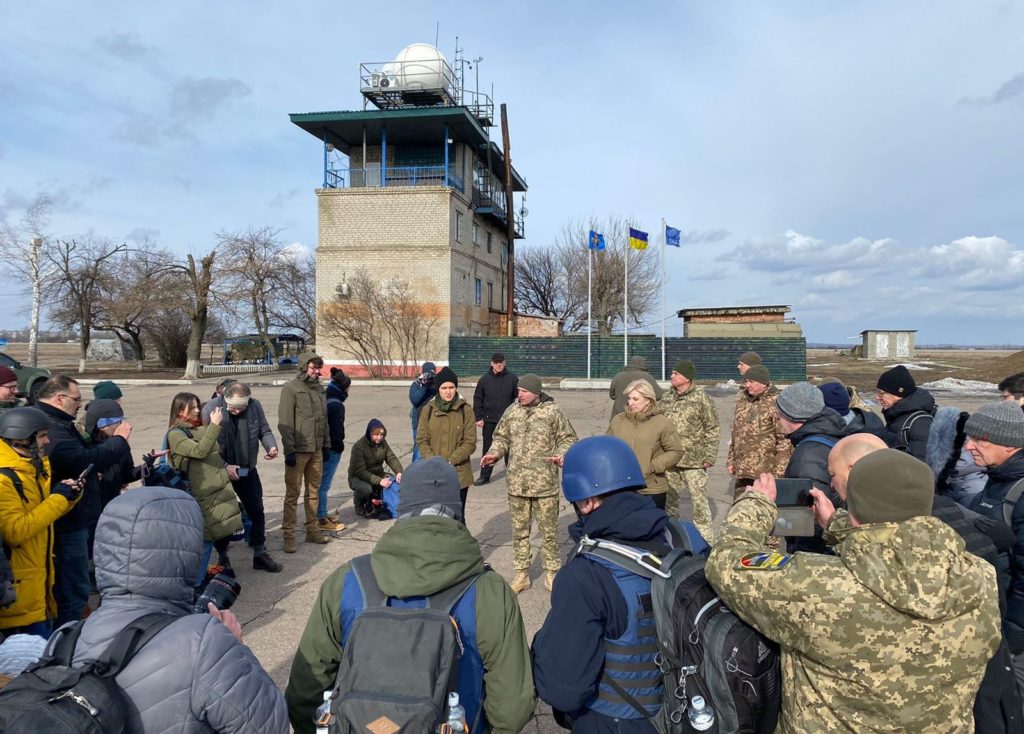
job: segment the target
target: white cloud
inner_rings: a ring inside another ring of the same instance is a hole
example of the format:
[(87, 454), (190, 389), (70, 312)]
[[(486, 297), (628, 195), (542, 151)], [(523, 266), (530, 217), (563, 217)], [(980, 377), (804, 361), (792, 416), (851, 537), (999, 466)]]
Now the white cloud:
[(717, 259), (721, 261), (737, 262), (754, 270), (773, 272), (789, 271), (793, 269), (805, 269), (815, 272), (830, 272), (837, 267), (848, 269), (873, 268), (899, 255), (899, 246), (893, 239), (870, 240), (859, 236), (844, 244), (830, 245), (824, 241), (789, 229), (782, 234), (771, 238), (755, 237)]

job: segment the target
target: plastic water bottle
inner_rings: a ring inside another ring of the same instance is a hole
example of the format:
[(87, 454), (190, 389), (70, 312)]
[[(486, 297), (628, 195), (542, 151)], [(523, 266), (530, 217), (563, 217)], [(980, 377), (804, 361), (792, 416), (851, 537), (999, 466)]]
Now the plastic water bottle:
[(464, 707), (459, 703), (459, 694), (451, 691), (448, 695), (448, 711), (447, 724), (452, 732), (463, 732), (467, 729), (465, 720), (466, 714)]
[(697, 731), (705, 731), (711, 728), (715, 721), (714, 711), (711, 706), (706, 703), (704, 698), (698, 695), (692, 697), (690, 706), (688, 710), (688, 715), (690, 723), (693, 729)]
[(315, 730), (316, 734), (328, 734), (329, 730), (329, 726), (333, 717), (330, 710), (330, 707), (333, 691), (328, 690), (323, 693), (323, 702), (316, 710), (313, 717), (315, 725)]

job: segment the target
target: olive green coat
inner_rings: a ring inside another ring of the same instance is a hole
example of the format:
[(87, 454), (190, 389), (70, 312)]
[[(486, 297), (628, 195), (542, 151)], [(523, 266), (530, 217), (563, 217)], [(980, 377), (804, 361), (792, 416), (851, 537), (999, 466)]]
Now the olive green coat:
[(641, 494), (661, 494), (666, 492), (669, 487), (666, 475), (667, 470), (675, 467), (683, 456), (684, 449), (680, 438), (673, 424), (663, 415), (658, 407), (654, 406), (651, 410), (639, 413), (621, 412), (611, 420), (607, 433), (623, 440), (630, 445), (638, 459), (647, 485)]
[(438, 406), (438, 400), (432, 399), (423, 406), (420, 411), (417, 436), (417, 444), (423, 460), (436, 455), (446, 460), (456, 468), (461, 489), (473, 484), (473, 473), (470, 460), (476, 449), (476, 429), (474, 412), (468, 403), (458, 394), (450, 411), (444, 412)]
[(282, 453), (287, 454), (297, 452), (311, 453), (320, 451), (329, 443), (327, 439), (327, 410), (325, 388), (319, 381), (312, 383), (305, 377), (305, 365), (316, 355), (312, 353), (303, 353), (299, 358), (300, 370), (298, 375), (284, 385), (281, 391), (278, 414), (278, 426), (282, 441)]
[(221, 430), (219, 425), (213, 424), (194, 428), (181, 421), (168, 432), (169, 459), (173, 467), (186, 473), (191, 486), (191, 493), (201, 507), (204, 521), (204, 541), (210, 542), (226, 537), (242, 529), (242, 524), (238, 502), (219, 451), (218, 437)]

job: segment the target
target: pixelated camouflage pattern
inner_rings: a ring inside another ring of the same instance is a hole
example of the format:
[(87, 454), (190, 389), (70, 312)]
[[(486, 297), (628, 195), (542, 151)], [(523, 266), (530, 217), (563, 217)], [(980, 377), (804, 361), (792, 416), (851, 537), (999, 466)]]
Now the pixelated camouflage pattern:
[(554, 400), (542, 392), (540, 399), (529, 407), (515, 403), (505, 410), (494, 431), (492, 444), (488, 454), (500, 458), (508, 454), (507, 489), (509, 495), (521, 497), (544, 497), (560, 495), (559, 468), (545, 459), (551, 456), (563, 456), (578, 438), (571, 424)]
[(707, 565), (707, 577), (724, 602), (743, 619), (782, 646), (783, 710), (777, 732), (903, 732), (968, 734), (974, 730), (973, 703), (987, 663), (1000, 643), (1000, 617), (995, 570), (989, 563), (965, 551), (964, 541), (938, 518), (915, 517), (903, 522), (851, 526), (846, 515), (838, 513), (829, 528), (838, 556), (798, 553), (780, 570), (750, 570), (740, 565), (741, 557), (758, 552), (777, 515), (775, 504), (752, 490), (736, 502), (722, 528)]
[(737, 397), (731, 441), (729, 446), (727, 463), (733, 466), (735, 478), (756, 478), (759, 474), (767, 472), (779, 477), (783, 476), (792, 452), (792, 443), (775, 428), (776, 404), (779, 391), (773, 384), (760, 396), (752, 397), (743, 389)]
[(702, 387), (691, 384), (690, 389), (680, 395), (675, 389), (669, 389), (659, 401), (658, 405), (662, 412), (674, 425), (682, 441), (684, 453), (677, 466), (682, 469), (704, 468), (704, 464), (713, 465), (716, 461), (720, 435), (719, 420), (713, 404)]
[[(21, 399), (17, 398), (9, 401), (0, 401), (0, 415), (11, 409), (21, 407), (26, 407), (27, 403)], [(84, 415), (82, 419), (84, 421)]]
[(561, 497), (559, 495), (540, 497), (526, 497), (509, 495), (509, 508), (512, 524), (513, 546), (513, 566), (516, 571), (525, 571), (530, 567), (532, 556), (530, 540), (531, 523), (535, 517), (541, 536), (541, 547), (544, 570), (549, 571), (557, 571), (561, 565), (558, 552), (557, 535), (557, 524)]
[(712, 516), (707, 492), (708, 476), (706, 469), (677, 469), (666, 472), (670, 488), (666, 495), (666, 513), (673, 518), (679, 517), (679, 507), (682, 490), (687, 491), (690, 495), (692, 507), (692, 518), (681, 518), (691, 520), (706, 540), (710, 542), (713, 538), (712, 525)]

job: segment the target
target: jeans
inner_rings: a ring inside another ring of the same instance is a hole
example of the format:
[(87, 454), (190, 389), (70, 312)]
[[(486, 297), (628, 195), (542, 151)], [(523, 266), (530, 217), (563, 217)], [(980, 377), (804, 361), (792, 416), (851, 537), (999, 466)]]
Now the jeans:
[(248, 474), (231, 483), (233, 488), (242, 505), (251, 524), (248, 540), (250, 546), (261, 546), (265, 544), (265, 519), (262, 484), (256, 468), (250, 468)]
[(340, 463), (342, 454), (331, 450), (328, 458), (323, 464), (322, 477), (318, 492), (317, 518), (322, 519), (326, 518), (328, 514), (328, 492), (331, 487), (336, 471)]
[(201, 588), (205, 580), (209, 567), (213, 549), (216, 548), (219, 555), (225, 554), (228, 548), (230, 542), (230, 538), (224, 538), (211, 542), (204, 542), (200, 566), (194, 585), (197, 588)]
[(418, 447), (417, 440), (417, 425), (414, 424), (412, 427), (412, 435), (413, 449), (411, 461), (412, 462), (420, 461), (421, 457)]
[(68, 622), (81, 620), (84, 610), (88, 603), (91, 588), (89, 574), (88, 542), (89, 528), (81, 529), (54, 535), (55, 577), (54, 594), (57, 605), (57, 617), (54, 625), (58, 627)]
[(18, 627), (0, 629), (0, 633), (3, 633), (6, 638), (17, 634), (34, 635), (42, 638), (47, 641), (53, 632), (53, 626), (51, 621), (41, 621)]

